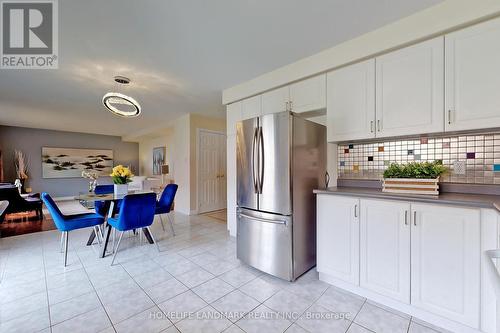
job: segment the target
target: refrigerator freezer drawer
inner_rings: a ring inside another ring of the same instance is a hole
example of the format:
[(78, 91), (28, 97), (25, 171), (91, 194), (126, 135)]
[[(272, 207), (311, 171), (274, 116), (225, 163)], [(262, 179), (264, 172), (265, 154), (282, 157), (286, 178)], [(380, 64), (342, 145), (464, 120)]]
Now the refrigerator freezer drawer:
[(237, 258), (249, 265), (266, 273), (291, 281), (293, 280), (292, 242), (292, 220), (290, 216), (283, 216), (240, 209), (239, 208), (237, 216)]

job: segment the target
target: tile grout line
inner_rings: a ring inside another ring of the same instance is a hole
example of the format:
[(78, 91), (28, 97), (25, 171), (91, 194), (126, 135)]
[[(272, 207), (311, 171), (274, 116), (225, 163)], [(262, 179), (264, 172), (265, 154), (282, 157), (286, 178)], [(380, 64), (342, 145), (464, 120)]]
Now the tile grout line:
[(44, 274), (45, 282), (45, 288), (47, 300), (47, 307), (49, 323), (49, 331), (52, 332), (52, 321), (51, 316), (50, 303), (48, 290), (47, 275), (45, 259), (45, 248), (43, 242), (42, 243), (42, 257)]
[[(97, 291), (89, 275), (85, 266), (82, 261), (82, 268), (86, 275), (91, 285), (96, 296), (100, 303), (103, 310), (111, 325), (112, 329), (116, 332), (116, 329), (115, 329), (112, 321)], [(75, 252), (80, 261), (81, 261), (80, 254), (79, 256), (78, 252)], [(98, 251), (98, 255), (100, 252), (101, 251)], [(96, 309), (91, 310), (92, 311)]]

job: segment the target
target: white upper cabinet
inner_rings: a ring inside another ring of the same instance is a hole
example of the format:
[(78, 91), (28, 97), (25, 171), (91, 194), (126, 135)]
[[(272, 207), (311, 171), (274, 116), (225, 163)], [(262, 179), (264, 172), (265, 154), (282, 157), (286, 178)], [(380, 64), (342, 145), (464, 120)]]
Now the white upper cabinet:
[(376, 137), (396, 136), (440, 132), (444, 132), (444, 37), (439, 37), (434, 39), (401, 49), (376, 58)]
[(337, 278), (357, 285), (359, 280), (359, 199), (355, 198), (326, 195), (317, 195), (317, 270)]
[(326, 108), (326, 74), (323, 74), (289, 85), (290, 103), (290, 108), (292, 112), (299, 113), (320, 110)]
[(411, 257), (412, 268), (411, 273), (412, 288), (411, 297), (412, 305), (467, 325), (475, 328), (479, 327), (480, 289), (480, 213), (477, 209), (456, 208), (452, 207), (423, 204), (412, 204)]
[(451, 131), (500, 127), (500, 19), (495, 19), (446, 35), (446, 117), (445, 126), (447, 131)]
[(288, 107), (289, 99), (289, 87), (288, 86), (280, 88), (262, 94), (262, 114), (269, 114), (276, 113), (284, 111), (289, 110), (289, 105)]
[(374, 138), (375, 134), (375, 59), (366, 61), (342, 68), (331, 72), (327, 74), (327, 136), (329, 142)]
[(242, 119), (242, 102), (238, 102), (227, 105), (226, 110), (226, 129), (227, 135), (235, 135), (236, 133), (236, 123)]
[[(409, 304), (410, 298), (410, 204), (405, 202), (374, 200), (362, 200), (360, 202), (361, 209), (360, 236), (360, 286), (378, 293)], [(332, 212), (332, 216), (337, 217), (338, 212)]]
[(241, 101), (242, 105), (241, 106), (242, 120), (249, 119), (256, 117), (258, 117), (262, 115), (261, 95), (258, 95)]

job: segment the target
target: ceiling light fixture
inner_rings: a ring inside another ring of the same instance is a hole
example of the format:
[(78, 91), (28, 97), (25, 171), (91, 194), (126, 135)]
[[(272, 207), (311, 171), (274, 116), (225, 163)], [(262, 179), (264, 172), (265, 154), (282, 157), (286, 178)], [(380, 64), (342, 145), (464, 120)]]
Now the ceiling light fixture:
[[(102, 99), (103, 105), (111, 112), (116, 115), (127, 118), (140, 116), (141, 111), (141, 107), (139, 103), (133, 98), (127, 95), (121, 93), (115, 92), (109, 92), (104, 95)], [(126, 85), (130, 83), (130, 79), (122, 76), (115, 76), (114, 80), (118, 85), (118, 87)]]

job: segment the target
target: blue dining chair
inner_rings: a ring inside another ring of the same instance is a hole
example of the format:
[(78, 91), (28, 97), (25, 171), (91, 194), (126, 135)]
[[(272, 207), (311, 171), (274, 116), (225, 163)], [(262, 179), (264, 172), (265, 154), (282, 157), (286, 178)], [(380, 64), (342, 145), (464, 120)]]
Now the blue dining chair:
[[(120, 209), (117, 217), (108, 218), (107, 220), (108, 224), (120, 232), (119, 238), (112, 259), (111, 265), (113, 265), (116, 256), (123, 236), (124, 232), (136, 229), (142, 229), (143, 233), (146, 228), (156, 246), (159, 252), (159, 246), (154, 239), (149, 227), (151, 226), (154, 220), (156, 200), (156, 193), (143, 193), (139, 194), (126, 195), (122, 200)], [(106, 238), (110, 237), (109, 236), (110, 229), (108, 229), (108, 234)]]
[(178, 184), (168, 184), (162, 193), (160, 199), (156, 202), (155, 215), (159, 215), (163, 231), (165, 231), (164, 222), (163, 224), (162, 214), (166, 214), (169, 221), (170, 226), (173, 236), (175, 236), (174, 228), (173, 227), (173, 223), (169, 214), (172, 208), (175, 196), (178, 188)]
[[(96, 201), (95, 200), (94, 205), (95, 212), (103, 217), (107, 216), (109, 212), (110, 202), (108, 201)], [(95, 188), (94, 193), (97, 195), (106, 194), (110, 194), (114, 192), (114, 185), (110, 184), (112, 185), (97, 185)], [(113, 213), (117, 213), (119, 206), (119, 202), (117, 202), (114, 207), (114, 209)]]
[(94, 213), (89, 213), (73, 215), (63, 215), (49, 194), (44, 192), (41, 196), (42, 200), (48, 209), (51, 216), (58, 230), (62, 232), (61, 243), (61, 247), (64, 241), (64, 266), (67, 266), (67, 258), (69, 237), (68, 236), (70, 231), (90, 227), (94, 227), (94, 231), (98, 236), (100, 232), (100, 227), (104, 222), (104, 217)]

